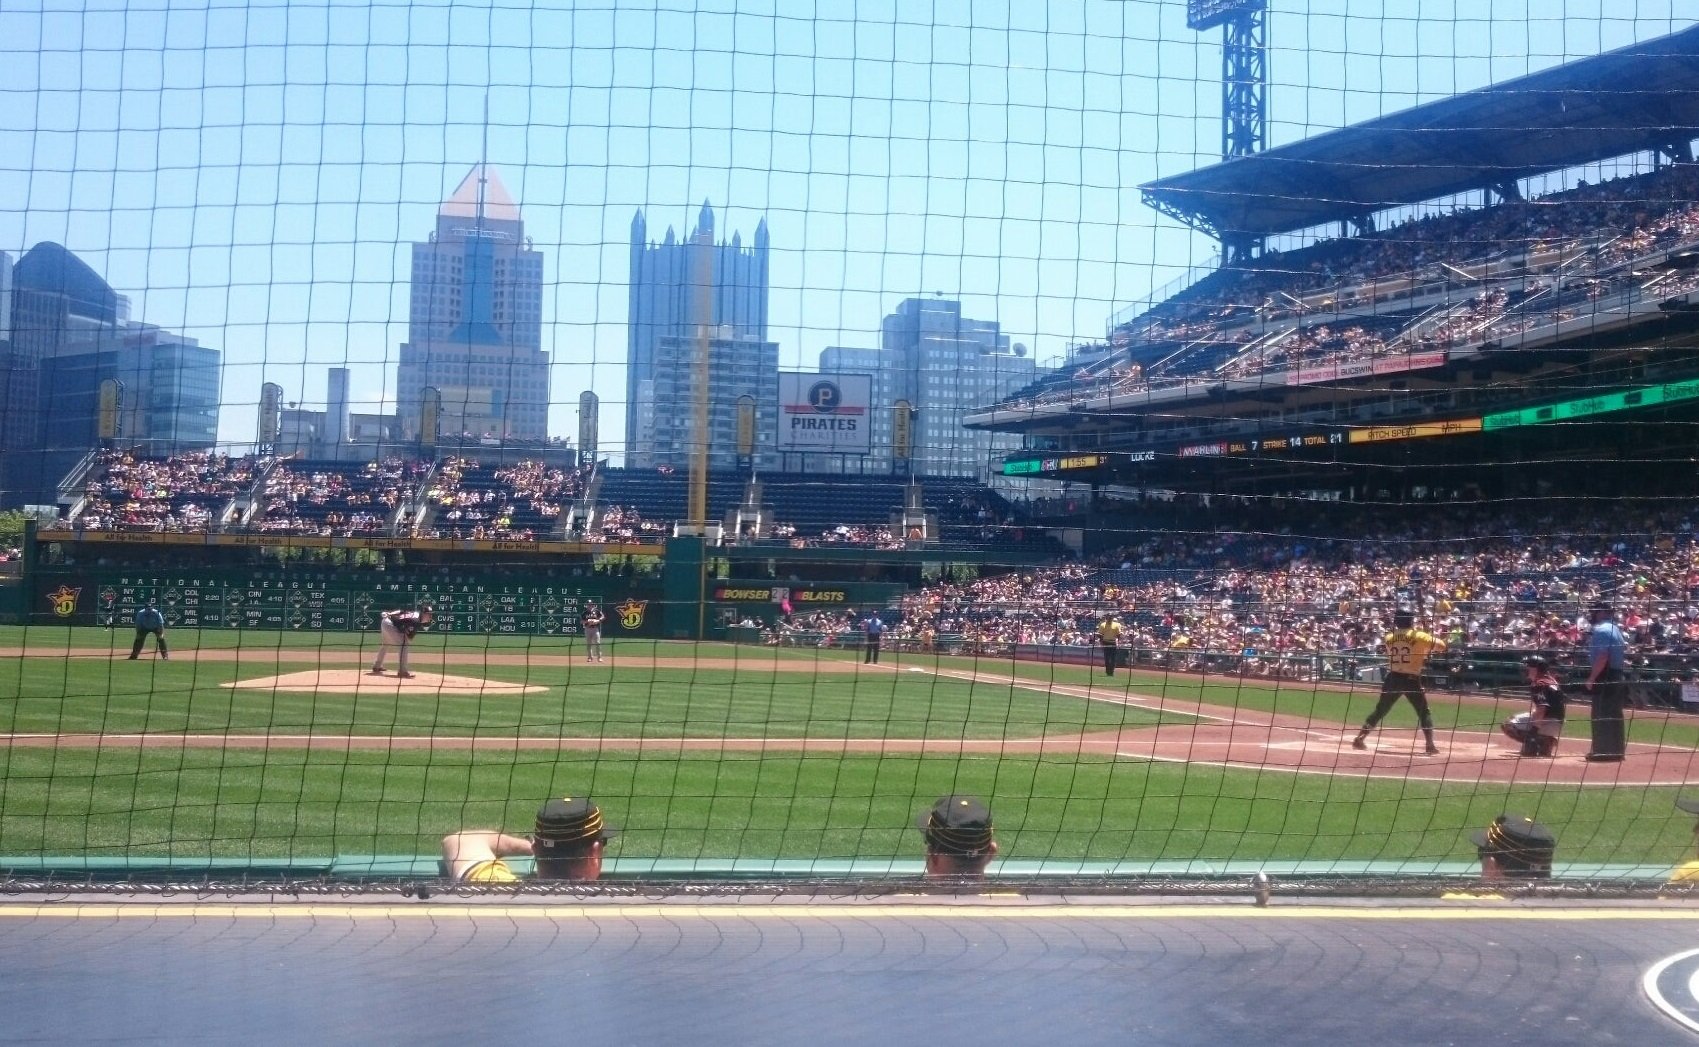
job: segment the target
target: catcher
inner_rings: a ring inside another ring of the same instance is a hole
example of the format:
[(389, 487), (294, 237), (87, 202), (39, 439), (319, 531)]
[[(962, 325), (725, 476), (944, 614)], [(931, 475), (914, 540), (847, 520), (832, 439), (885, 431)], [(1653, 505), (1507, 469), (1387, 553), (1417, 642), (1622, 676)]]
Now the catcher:
[(1529, 710), (1512, 716), (1500, 726), (1504, 734), (1521, 745), (1519, 756), (1549, 758), (1554, 756), (1562, 733), (1565, 714), (1565, 696), (1545, 656), (1531, 655), (1523, 659), (1529, 689), (1531, 705)]
[(409, 654), (412, 641), (420, 629), (429, 627), (434, 617), (434, 607), (429, 603), (422, 603), (417, 611), (392, 610), (383, 612), (380, 617), (380, 644), (377, 656), (367, 675), (383, 675), (389, 650), (393, 647), (398, 649), (398, 678), (411, 678), (415, 675), (409, 670)]

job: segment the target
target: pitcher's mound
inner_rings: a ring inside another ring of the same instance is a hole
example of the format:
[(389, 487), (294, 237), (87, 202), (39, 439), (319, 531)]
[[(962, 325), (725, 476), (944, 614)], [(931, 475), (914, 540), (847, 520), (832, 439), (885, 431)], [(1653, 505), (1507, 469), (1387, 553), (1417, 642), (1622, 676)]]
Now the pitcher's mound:
[(314, 693), (482, 696), (487, 695), (512, 695), (545, 692), (547, 687), (418, 671), (412, 678), (402, 679), (392, 671), (381, 676), (367, 675), (364, 670), (347, 669), (305, 671), (225, 683), (228, 688), (295, 691)]

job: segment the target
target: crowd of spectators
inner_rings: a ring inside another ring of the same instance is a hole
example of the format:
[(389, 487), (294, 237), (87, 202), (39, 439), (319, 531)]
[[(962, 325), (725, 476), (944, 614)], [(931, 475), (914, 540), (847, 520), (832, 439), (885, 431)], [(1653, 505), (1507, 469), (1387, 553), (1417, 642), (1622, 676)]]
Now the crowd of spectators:
[(903, 537), (894, 533), (888, 526), (843, 524), (823, 531), (817, 537), (809, 538), (792, 537), (791, 544), (797, 547), (808, 547), (838, 545), (852, 545), (884, 550), (899, 550), (907, 547)]
[(163, 531), (200, 531), (210, 529), (232, 499), (249, 491), (267, 460), (199, 452), (164, 458), (150, 458), (116, 450), (99, 452), (71, 521), (73, 526), (86, 530)]
[(645, 518), (634, 506), (612, 505), (601, 508), (595, 515), (593, 526), (587, 531), (576, 532), (570, 536), (576, 540), (593, 543), (651, 541), (665, 537), (671, 533), (671, 527), (664, 522)]
[(584, 491), (586, 471), (553, 467), (540, 460), (525, 460), (509, 465), (487, 468), (470, 458), (448, 457), (441, 464), (426, 496), (432, 508), (432, 519), (420, 536), (521, 541), (535, 541), (554, 533), (562, 515)]
[(391, 457), (359, 466), (324, 463), (279, 462), (266, 478), (262, 513), (251, 528), (262, 533), (295, 535), (372, 536), (392, 534), (399, 509), (413, 498), (431, 467), (430, 462)]
[[(1420, 217), (1366, 236), (1328, 240), (1289, 252), (1272, 251), (1249, 264), (1213, 273), (1118, 329), (1114, 351), (1091, 366), (1046, 378), (1014, 394), (1005, 404), (1015, 410), (1217, 378), (1241, 378), (1313, 362), (1346, 363), (1392, 353), (1424, 352), (1493, 339), (1574, 318), (1586, 302), (1614, 292), (1632, 293), (1641, 285), (1640, 275), (1614, 266), (1699, 240), (1699, 165), (1682, 165), (1493, 207)], [(1407, 312), (1408, 331), (1383, 322), (1398, 309), (1394, 297), (1367, 308), (1385, 294), (1467, 285), (1472, 278), (1461, 268), (1505, 258), (1530, 260), (1506, 272), (1515, 287), (1488, 286), (1433, 325), (1422, 311)], [(1684, 275), (1656, 289), (1661, 298), (1699, 290), (1699, 279)], [(1534, 293), (1543, 287), (1561, 292), (1579, 288), (1582, 295)], [(1274, 345), (1259, 344), (1271, 333)]]
[(855, 609), (847, 609), (840, 611), (820, 611), (786, 615), (776, 619), (764, 635), (764, 643), (770, 646), (808, 646), (828, 648), (841, 644), (845, 638), (858, 632), (860, 624)]
[(554, 468), (541, 461), (522, 461), (514, 465), (497, 468), (493, 473), (495, 480), (511, 495), (514, 505), (510, 511), (527, 513), (537, 520), (551, 522), (558, 520), (564, 508), (581, 495), (584, 489), (585, 475), (584, 471)]
[(1371, 653), (1401, 603), (1419, 607), (1425, 626), (1460, 649), (1573, 650), (1582, 638), (1587, 604), (1598, 597), (1614, 602), (1639, 654), (1699, 659), (1699, 547), (1693, 532), (1699, 504), (1647, 515), (1629, 524), (1607, 510), (1567, 519), (1509, 513), (1446, 513), (1443, 522), (1355, 521), (1337, 533), (1378, 536), (1374, 539), (1199, 530), (1151, 534), (1101, 557), (927, 588), (906, 597), (892, 637), (914, 640), (947, 639), (984, 652), (1021, 644), (1090, 646), (1101, 613), (1115, 613), (1126, 626), (1124, 645), (1154, 653), (1172, 667), (1188, 670), (1225, 653), (1253, 675), (1314, 676), (1318, 654)]

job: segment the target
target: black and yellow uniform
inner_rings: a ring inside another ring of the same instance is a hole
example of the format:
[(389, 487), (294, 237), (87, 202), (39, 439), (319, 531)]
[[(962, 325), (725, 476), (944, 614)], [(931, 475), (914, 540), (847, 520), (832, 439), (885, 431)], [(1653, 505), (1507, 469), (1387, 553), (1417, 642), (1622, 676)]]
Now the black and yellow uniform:
[(483, 884), (519, 882), (521, 878), (501, 859), (495, 858), (479, 862), (466, 870), (460, 877), (460, 882)]
[(1365, 749), (1367, 736), (1389, 712), (1400, 697), (1408, 698), (1417, 713), (1418, 721), (1426, 740), (1426, 751), (1430, 756), (1440, 752), (1435, 742), (1432, 716), (1421, 683), (1422, 668), (1429, 656), (1446, 650), (1446, 643), (1426, 632), (1407, 625), (1388, 633), (1384, 639), (1388, 660), (1386, 672), (1378, 702), (1352, 743), (1354, 748)]
[(1104, 667), (1107, 675), (1113, 677), (1116, 667), (1118, 641), (1123, 629), (1115, 618), (1107, 616), (1102, 619), (1097, 629), (1098, 637), (1102, 650)]

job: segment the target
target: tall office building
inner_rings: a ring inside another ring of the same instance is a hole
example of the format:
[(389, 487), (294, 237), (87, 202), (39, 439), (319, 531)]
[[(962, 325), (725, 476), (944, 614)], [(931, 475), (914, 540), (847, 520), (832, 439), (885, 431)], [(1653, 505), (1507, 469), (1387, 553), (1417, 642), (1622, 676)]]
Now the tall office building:
[(57, 483), (67, 469), (99, 442), (99, 384), (113, 378), (124, 385), (119, 442), (156, 455), (207, 447), (216, 442), (219, 402), (220, 352), (157, 327), (129, 321), (129, 301), (63, 246), (46, 241), (33, 247), (11, 268), (9, 338), (0, 341), (0, 449), (4, 451), (4, 503), (51, 503)]
[[(749, 463), (761, 471), (778, 467), (774, 444), (778, 423), (778, 344), (735, 337), (732, 327), (725, 327), (709, 340), (709, 468), (717, 471), (740, 468), (746, 457), (739, 454), (739, 400), (748, 396), (753, 402), (755, 414)], [(695, 355), (699, 348), (696, 337), (665, 337), (653, 349), (654, 375), (645, 400), (668, 407), (655, 411), (648, 432), (650, 442), (640, 463), (646, 466), (668, 465), (687, 469), (694, 446)]]
[(10, 340), (12, 309), (14, 269), (14, 261), (10, 254), (0, 250), (0, 354), (6, 353)]
[(91, 268), (59, 244), (42, 241), (26, 252), (13, 269), (10, 348), (0, 366), (0, 446), (9, 451), (31, 451), (42, 449), (43, 399), (42, 360), (69, 346), (93, 344), (114, 334), (128, 306)]
[[(676, 379), (662, 374), (662, 369), (678, 366), (676, 357), (659, 352), (663, 339), (694, 340), (697, 322), (699, 266), (709, 266), (709, 324), (716, 334), (715, 343), (737, 353), (756, 352), (742, 348), (767, 343), (769, 289), (768, 230), (763, 218), (756, 227), (752, 248), (744, 248), (739, 232), (728, 242), (714, 242), (714, 212), (705, 200), (691, 237), (680, 241), (670, 226), (660, 243), (648, 243), (644, 212), (637, 211), (631, 226), (625, 450), (627, 465), (668, 464), (657, 458), (660, 420), (680, 407), (662, 396), (662, 388), (677, 388)], [(712, 397), (716, 410), (724, 406), (720, 389), (714, 385)], [(775, 354), (771, 379), (776, 399), (777, 366)], [(736, 371), (743, 364), (728, 364), (719, 370)]]
[(88, 337), (67, 339), (52, 347), (41, 361), (43, 395), (42, 447), (47, 451), (82, 454), (99, 443), (100, 385), (110, 378), (121, 384), (116, 443), (156, 457), (212, 448), (217, 441), (220, 406), (221, 353), (192, 339), (143, 323), (126, 323), (118, 328), (88, 333)]
[(417, 440), (424, 389), (432, 386), (441, 392), (440, 439), (447, 445), (460, 439), (538, 442), (546, 441), (549, 398), (548, 354), (541, 350), (542, 256), (526, 240), (521, 213), (495, 171), (482, 164), (476, 165), (439, 209), (432, 239), (413, 244), (408, 341), (400, 347), (397, 388), (403, 439)]
[(961, 420), (970, 411), (999, 400), (1035, 379), (1035, 363), (1021, 346), (1012, 347), (997, 322), (964, 318), (959, 302), (940, 299), (906, 299), (882, 322), (880, 351), (828, 349), (822, 355), (822, 369), (874, 374), (875, 448), (880, 446), (879, 418), (883, 417), (883, 446), (889, 454), (891, 408), (897, 400), (907, 400), (918, 413), (912, 436), (912, 468), (915, 475), (989, 477), (993, 457), (1019, 447), (1019, 437), (964, 429)]

